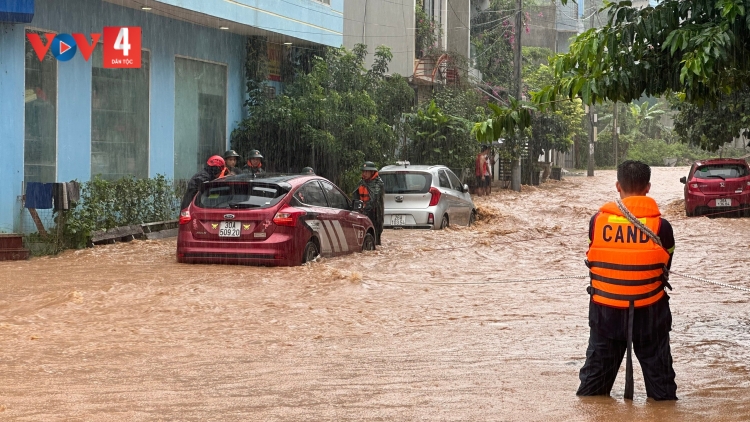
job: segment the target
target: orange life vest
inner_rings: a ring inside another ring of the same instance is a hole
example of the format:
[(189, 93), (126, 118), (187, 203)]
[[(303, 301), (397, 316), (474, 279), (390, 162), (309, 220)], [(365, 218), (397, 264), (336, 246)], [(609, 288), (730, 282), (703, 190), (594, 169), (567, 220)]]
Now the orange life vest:
[(229, 175), (230, 175), (230, 171), (228, 167), (224, 167), (220, 174), (217, 178), (220, 179), (225, 177)]
[(369, 190), (364, 184), (360, 184), (358, 190), (359, 195), (359, 199), (365, 203), (370, 201)]
[[(371, 198), (370, 197), (369, 190), (364, 182), (359, 185), (358, 189), (359, 199), (360, 200), (365, 203), (369, 202)], [(380, 176), (379, 175), (377, 171), (375, 171), (372, 176), (371, 178), (367, 179), (368, 181), (376, 178)]]
[[(590, 269), (591, 284), (588, 290), (594, 303), (617, 308), (628, 308), (630, 301), (634, 302), (634, 308), (650, 306), (664, 296), (665, 269), (670, 257), (669, 253), (662, 247), (653, 242), (647, 235), (628, 221), (614, 202), (604, 204), (595, 220), (592, 239), (587, 255), (587, 264)], [(661, 222), (659, 209), (654, 199), (644, 196), (626, 197), (623, 202), (630, 212), (655, 233), (658, 233)]]

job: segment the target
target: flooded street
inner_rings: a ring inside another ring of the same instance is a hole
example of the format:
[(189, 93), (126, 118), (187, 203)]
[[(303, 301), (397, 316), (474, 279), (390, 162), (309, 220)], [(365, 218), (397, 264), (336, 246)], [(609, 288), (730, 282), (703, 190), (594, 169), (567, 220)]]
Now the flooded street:
[[(379, 251), (324, 260), (304, 267), (282, 268), (176, 264), (174, 239), (132, 242), (63, 253), (55, 257), (0, 263), (0, 420), (305, 420), (588, 421), (611, 420), (750, 420), (750, 294), (673, 276), (671, 341), (679, 402), (647, 402), (639, 365), (635, 364), (635, 401), (624, 402), (624, 362), (610, 398), (579, 398), (575, 396), (588, 339), (588, 279), (567, 277), (586, 275), (585, 256), (589, 219), (603, 203), (615, 199), (615, 171), (597, 171), (596, 178), (574, 177), (517, 192), (496, 191), (489, 198), (475, 198), (482, 219), (473, 228), (454, 228), (444, 231), (386, 231)], [(653, 168), (651, 195), (674, 226), (677, 243), (673, 271), (750, 288), (750, 218), (685, 218), (680, 180), (688, 168)], [(500, 281), (564, 276), (559, 280), (505, 283)]]

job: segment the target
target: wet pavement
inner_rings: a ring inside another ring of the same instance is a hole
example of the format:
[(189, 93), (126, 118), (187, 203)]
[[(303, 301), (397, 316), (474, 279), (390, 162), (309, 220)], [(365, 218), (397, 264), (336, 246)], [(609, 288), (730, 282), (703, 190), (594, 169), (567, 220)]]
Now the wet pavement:
[[(280, 268), (176, 264), (174, 240), (138, 241), (64, 253), (55, 257), (0, 263), (0, 420), (310, 420), (444, 420), (448, 421), (559, 420), (588, 421), (611, 420), (750, 420), (750, 294), (673, 276), (671, 305), (674, 318), (671, 340), (679, 402), (647, 402), (640, 370), (635, 360), (635, 401), (623, 401), (624, 363), (611, 397), (579, 398), (575, 394), (588, 340), (586, 278), (502, 284), (507, 280), (585, 275), (588, 220), (601, 204), (614, 198), (615, 171), (597, 171), (596, 178), (573, 177), (516, 192), (500, 191), (476, 200), (482, 218), (474, 228), (452, 228), (442, 232), (386, 231), (379, 251), (325, 260), (304, 267)], [(750, 288), (750, 218), (684, 218), (680, 179), (688, 168), (654, 168), (651, 193), (674, 226), (677, 246), (672, 270)]]

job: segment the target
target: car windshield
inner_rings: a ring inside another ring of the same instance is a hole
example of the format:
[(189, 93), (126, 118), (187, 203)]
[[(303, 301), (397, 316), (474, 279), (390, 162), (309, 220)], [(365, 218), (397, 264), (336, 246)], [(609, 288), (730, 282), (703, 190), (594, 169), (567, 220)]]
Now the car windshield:
[(288, 193), (285, 189), (277, 185), (247, 182), (238, 182), (234, 183), (213, 183), (206, 185), (196, 200), (197, 207), (212, 209), (237, 209), (260, 208), (267, 208), (277, 204)]
[(417, 193), (424, 193), (428, 192), (431, 185), (432, 176), (429, 173), (402, 171), (390, 173), (381, 173), (380, 176), (384, 183), (385, 193), (390, 194)]
[(743, 177), (748, 175), (747, 167), (740, 164), (712, 164), (710, 165), (705, 165), (697, 168), (695, 172), (695, 177), (701, 179), (706, 179), (719, 178), (723, 179)]

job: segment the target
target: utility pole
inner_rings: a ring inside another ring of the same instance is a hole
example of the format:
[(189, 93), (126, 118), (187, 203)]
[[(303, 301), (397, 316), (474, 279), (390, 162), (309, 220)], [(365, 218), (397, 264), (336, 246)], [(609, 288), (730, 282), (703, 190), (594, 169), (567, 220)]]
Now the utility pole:
[(588, 167), (587, 176), (591, 177), (594, 176), (594, 157), (595, 145), (594, 147), (595, 139), (595, 130), (596, 114), (594, 114), (594, 109), (593, 105), (588, 106), (589, 116), (589, 146)]
[(618, 156), (619, 128), (618, 121), (618, 106), (617, 102), (614, 103), (613, 122), (613, 133), (614, 155), (614, 164), (616, 167), (619, 163)]
[[(515, 30), (514, 61), (514, 78), (516, 86), (516, 99), (520, 101), (522, 96), (521, 59), (522, 61), (521, 48), (522, 20), (522, 0), (516, 0), (516, 5), (517, 11), (516, 15)], [(513, 163), (511, 175), (511, 186), (514, 191), (519, 192), (521, 189), (521, 159), (519, 155), (515, 163)], [(520, 133), (516, 133), (519, 137), (518, 140), (520, 144)]]
[[(588, 167), (587, 176), (592, 177), (594, 176), (594, 156), (595, 128), (594, 124), (596, 120), (596, 116), (593, 109), (593, 101), (592, 104), (588, 106), (589, 114), (589, 148)], [(590, 27), (593, 28), (594, 26), (594, 14), (595, 8), (592, 8), (591, 16), (590, 21)]]

